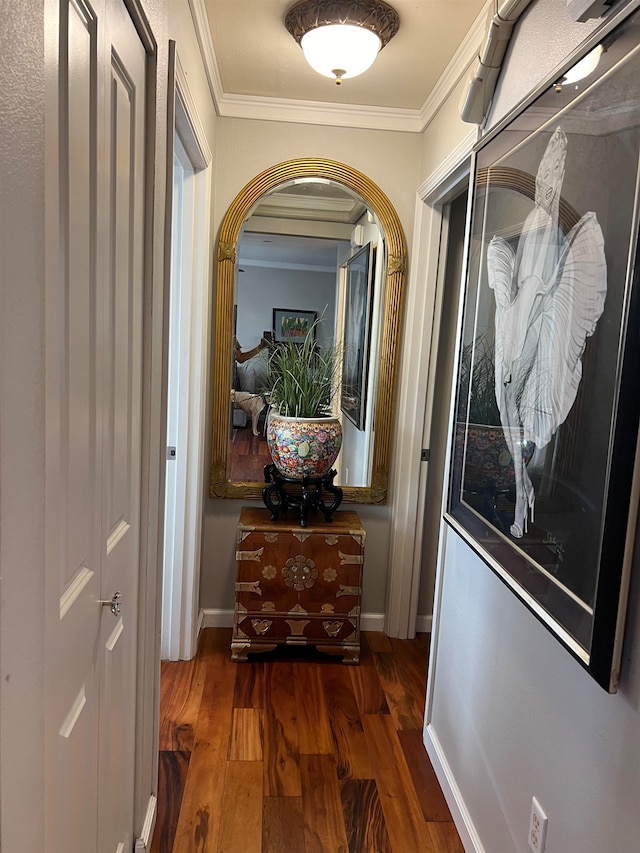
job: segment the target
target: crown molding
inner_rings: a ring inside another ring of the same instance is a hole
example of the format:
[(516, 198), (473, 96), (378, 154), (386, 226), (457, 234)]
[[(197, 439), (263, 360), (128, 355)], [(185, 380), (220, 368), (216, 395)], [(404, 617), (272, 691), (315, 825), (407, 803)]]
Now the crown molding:
[(286, 99), (226, 94), (223, 89), (209, 26), (204, 0), (188, 0), (211, 94), (217, 114), (223, 117), (263, 120), (389, 131), (422, 133), (472, 62), (477, 59), (485, 32), (488, 10), (493, 9), (494, 0), (488, 0), (428, 97), (420, 109), (405, 109)]
[(332, 266), (324, 265), (318, 265), (279, 261), (269, 261), (243, 258), (239, 255), (238, 264), (245, 267), (250, 266), (260, 268), (267, 268), (310, 272), (327, 273), (331, 273), (335, 275), (337, 264)]
[(425, 129), (437, 113), (441, 106), (467, 71), (473, 61), (478, 59), (486, 33), (487, 21), (494, 8), (494, 0), (487, 0), (474, 22), (430, 93), (419, 112), (421, 120), (421, 132)]
[(210, 91), (217, 115), (221, 115), (220, 108), (220, 103), (224, 95), (212, 39), (204, 0), (188, 0), (189, 6), (196, 35), (199, 46)]
[(375, 107), (272, 98), (256, 97), (237, 95), (223, 95), (219, 107), (219, 115), (228, 117), (311, 124), (316, 124), (377, 130), (415, 132), (420, 132), (420, 113), (416, 110)]

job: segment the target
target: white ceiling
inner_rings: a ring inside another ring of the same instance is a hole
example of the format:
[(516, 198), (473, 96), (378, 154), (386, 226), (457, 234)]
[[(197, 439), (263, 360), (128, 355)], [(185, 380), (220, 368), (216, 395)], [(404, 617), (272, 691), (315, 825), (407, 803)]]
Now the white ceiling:
[[(341, 119), (335, 123), (358, 126), (385, 127), (383, 113), (389, 113), (396, 121), (389, 128), (419, 130), (417, 121), (409, 127), (410, 119), (420, 117), (446, 71), (450, 74), (465, 45), (472, 41), (475, 50), (495, 4), (492, 0), (391, 0), (400, 17), (400, 30), (380, 53), (372, 68), (359, 77), (346, 80), (340, 86), (314, 72), (306, 63), (301, 49), (283, 25), (285, 13), (293, 4), (292, 0), (190, 0), (200, 30), (206, 28), (204, 52), (210, 66), (209, 73), (219, 111), (224, 115), (251, 116), (251, 109), (257, 118), (280, 116), (279, 109), (296, 109), (298, 117), (315, 109), (325, 112), (333, 110)], [(458, 77), (470, 59), (466, 51)]]

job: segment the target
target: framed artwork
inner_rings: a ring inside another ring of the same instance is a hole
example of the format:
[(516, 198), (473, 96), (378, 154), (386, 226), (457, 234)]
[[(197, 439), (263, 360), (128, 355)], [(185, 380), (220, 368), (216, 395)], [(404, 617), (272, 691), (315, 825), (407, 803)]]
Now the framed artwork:
[(273, 310), (273, 337), (275, 342), (285, 342), (302, 343), (308, 332), (312, 330), (315, 338), (315, 331), (314, 324), (317, 319), (317, 312), (313, 311), (275, 308)]
[(639, 16), (634, 25), (610, 36), (609, 50), (598, 53), (597, 69), (578, 85), (554, 81), (524, 110), (502, 124), (477, 147), (452, 434), (450, 474), (445, 518), (607, 691), (617, 690), (628, 584), (637, 512), (639, 481), (636, 461), (640, 407), (640, 294), (638, 246), (640, 151), (640, 106), (628, 87), (640, 78)]
[(360, 431), (365, 429), (371, 322), (372, 296), (373, 292), (372, 284), (374, 268), (375, 250), (370, 242), (363, 247), (346, 262), (346, 287), (341, 398), (341, 409)]

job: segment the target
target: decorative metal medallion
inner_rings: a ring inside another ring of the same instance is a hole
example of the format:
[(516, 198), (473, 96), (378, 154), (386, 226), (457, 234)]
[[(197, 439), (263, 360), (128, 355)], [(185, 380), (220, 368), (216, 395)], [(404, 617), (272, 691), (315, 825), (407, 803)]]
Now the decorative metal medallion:
[(285, 17), (285, 27), (299, 44), (305, 33), (320, 26), (339, 23), (359, 26), (373, 31), (380, 38), (383, 48), (398, 31), (400, 20), (397, 12), (389, 5), (381, 0), (302, 0), (290, 8)]
[(330, 568), (325, 569), (323, 573), (323, 577), (326, 582), (332, 582), (336, 580), (337, 576), (337, 572), (334, 568), (328, 567)]
[(332, 621), (330, 622), (326, 621), (322, 623), (327, 634), (332, 637), (336, 637), (340, 632), (343, 623), (339, 621)]
[(326, 535), (325, 540), (326, 544), (332, 546), (337, 544), (339, 540), (338, 541), (338, 536), (334, 535)]
[(272, 565), (267, 565), (263, 568), (262, 572), (263, 578), (271, 580), (276, 577), (277, 571), (276, 567)]
[(218, 261), (232, 261), (234, 264), (236, 260), (236, 248), (235, 244), (220, 242), (218, 248)]
[(279, 540), (278, 539), (278, 533), (266, 533), (265, 536), (265, 540), (270, 543), (274, 543)]
[(318, 571), (313, 560), (307, 558), (302, 555), (298, 555), (294, 558), (289, 558), (282, 570), (282, 575), (286, 585), (299, 591), (313, 587), (318, 575)]
[(390, 256), (388, 262), (388, 273), (391, 275), (397, 273), (404, 273), (406, 270), (406, 256)]
[(273, 623), (272, 620), (262, 619), (252, 619), (251, 623), (257, 635), (262, 635), (266, 634), (270, 627)]

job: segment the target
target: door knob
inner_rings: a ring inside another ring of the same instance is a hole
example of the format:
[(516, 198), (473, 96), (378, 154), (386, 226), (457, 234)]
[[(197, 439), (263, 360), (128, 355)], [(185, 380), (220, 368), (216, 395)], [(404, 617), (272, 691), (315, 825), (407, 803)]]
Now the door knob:
[(111, 599), (105, 600), (101, 600), (100, 603), (103, 607), (108, 606), (115, 617), (120, 614), (120, 609), (121, 605), (120, 603), (121, 595), (120, 591), (116, 591), (113, 595)]

